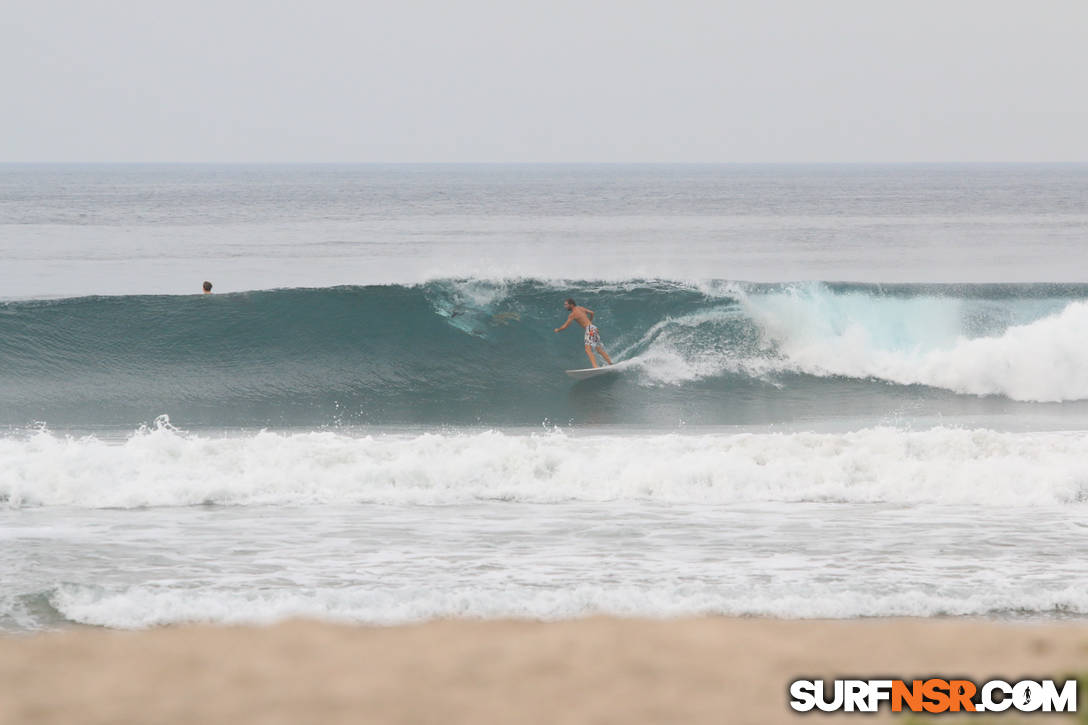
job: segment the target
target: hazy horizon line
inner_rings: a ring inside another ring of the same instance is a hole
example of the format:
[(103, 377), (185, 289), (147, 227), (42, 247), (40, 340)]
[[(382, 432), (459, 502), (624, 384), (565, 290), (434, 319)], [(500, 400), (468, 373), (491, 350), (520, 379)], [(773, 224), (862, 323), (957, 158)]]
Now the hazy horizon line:
[(264, 160), (260, 161), (216, 160), (187, 161), (169, 160), (136, 161), (126, 160), (36, 160), (32, 161), (0, 161), (0, 166), (121, 165), (135, 166), (146, 165), (207, 166), (213, 165), (256, 166), (267, 165), (382, 166), (627, 166), (803, 166), (952, 165), (1087, 165), (1088, 160), (984, 160), (933, 160), (819, 161), (578, 161), (333, 161), (307, 160)]

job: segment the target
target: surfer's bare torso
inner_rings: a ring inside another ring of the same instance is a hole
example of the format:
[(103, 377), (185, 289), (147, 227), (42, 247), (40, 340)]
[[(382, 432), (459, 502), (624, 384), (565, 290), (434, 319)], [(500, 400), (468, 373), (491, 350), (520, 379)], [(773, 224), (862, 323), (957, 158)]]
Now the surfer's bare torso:
[(564, 304), (565, 309), (570, 313), (564, 324), (553, 331), (557, 333), (567, 328), (572, 322), (576, 322), (585, 329), (585, 337), (584, 341), (586, 353), (591, 363), (595, 369), (598, 365), (594, 352), (599, 353), (604, 360), (611, 366), (612, 360), (605, 351), (601, 341), (599, 330), (593, 323), (594, 315), (593, 311), (585, 307), (577, 305), (572, 299), (568, 299)]
[(558, 332), (566, 328), (572, 321), (576, 322), (584, 328), (588, 327), (592, 323), (593, 311), (581, 306), (575, 306), (571, 311), (567, 320), (561, 327), (554, 330)]

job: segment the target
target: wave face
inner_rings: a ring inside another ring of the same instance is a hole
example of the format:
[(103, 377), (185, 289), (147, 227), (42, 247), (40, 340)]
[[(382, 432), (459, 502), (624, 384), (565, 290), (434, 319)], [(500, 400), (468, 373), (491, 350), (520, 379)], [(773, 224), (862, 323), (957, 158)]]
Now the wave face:
[[(1088, 285), (919, 285), (686, 283), (634, 280), (622, 283), (444, 280), (421, 285), (288, 289), (224, 295), (92, 297), (0, 303), (0, 425), (19, 426), (42, 420), (52, 425), (130, 426), (167, 412), (184, 427), (367, 424), (538, 425), (542, 422), (661, 424), (766, 422), (815, 417), (830, 409), (876, 415), (921, 399), (939, 413), (1031, 402), (1055, 403), (1088, 400)], [(561, 370), (586, 365), (579, 329), (551, 332), (566, 316), (560, 304), (569, 295), (595, 310), (606, 346), (614, 357), (632, 362), (623, 375), (573, 386)]]

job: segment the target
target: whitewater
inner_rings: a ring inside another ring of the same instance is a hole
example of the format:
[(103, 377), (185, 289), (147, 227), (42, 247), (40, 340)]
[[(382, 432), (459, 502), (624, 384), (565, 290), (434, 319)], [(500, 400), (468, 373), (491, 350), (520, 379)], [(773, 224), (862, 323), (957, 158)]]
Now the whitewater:
[(23, 438), (0, 439), (0, 500), (10, 508), (54, 506), (127, 509), (164, 506), (358, 504), (440, 505), (495, 501), (528, 503), (654, 501), (669, 503), (827, 502), (900, 504), (939, 503), (984, 507), (1035, 506), (1083, 503), (1088, 497), (1088, 432), (1003, 433), (984, 429), (934, 428), (923, 431), (871, 428), (846, 433), (586, 434), (559, 430), (537, 433), (481, 432), (357, 435), (334, 432), (281, 433), (265, 431), (245, 436), (187, 434), (160, 420), (157, 427), (137, 432), (120, 443), (58, 435), (42, 430)]
[[(1088, 617), (1088, 284), (1083, 275), (1088, 168), (1082, 165), (874, 166), (0, 166), (0, 630), (18, 632), (79, 626), (141, 628), (184, 622), (269, 622), (295, 616), (384, 624), (449, 617), (558, 619), (603, 614), (660, 617), (706, 614), (794, 617), (963, 616), (1036, 619)], [(555, 334), (568, 295), (593, 309), (608, 351), (627, 365), (620, 375), (574, 383), (561, 371), (586, 364), (579, 333)], [(215, 282), (215, 294), (198, 294), (204, 278)]]

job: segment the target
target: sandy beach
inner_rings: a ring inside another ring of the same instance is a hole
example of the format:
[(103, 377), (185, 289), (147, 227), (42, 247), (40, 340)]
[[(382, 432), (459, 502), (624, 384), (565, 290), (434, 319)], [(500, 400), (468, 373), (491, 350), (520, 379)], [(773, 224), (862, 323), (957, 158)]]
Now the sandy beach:
[(1077, 624), (1015, 624), (959, 620), (892, 619), (815, 621), (719, 618), (663, 621), (595, 618), (547, 623), (520, 621), (437, 621), (416, 625), (380, 628), (297, 621), (266, 627), (179, 626), (145, 631), (80, 630), (0, 639), (0, 722), (7, 723), (581, 723), (772, 723), (796, 719), (786, 703), (788, 682), (798, 677), (966, 676), (972, 679), (1061, 676), (1088, 670), (1088, 626)]

